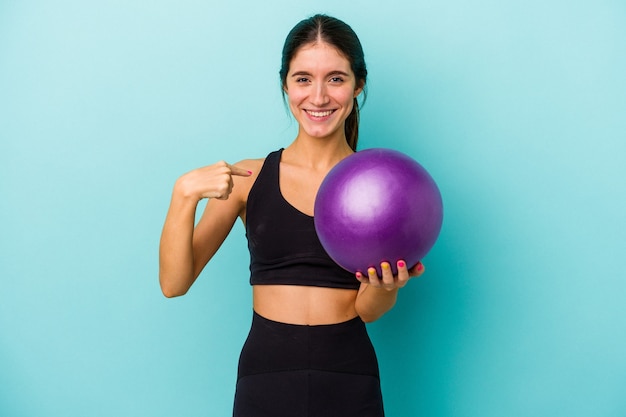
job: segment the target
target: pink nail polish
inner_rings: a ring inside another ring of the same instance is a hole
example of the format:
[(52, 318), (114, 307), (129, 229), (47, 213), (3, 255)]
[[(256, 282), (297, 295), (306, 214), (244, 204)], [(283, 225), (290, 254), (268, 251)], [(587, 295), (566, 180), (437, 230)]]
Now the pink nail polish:
[(400, 261), (397, 263), (398, 267), (402, 268), (405, 267), (405, 263), (404, 261)]
[(248, 172), (247, 170), (248, 174), (252, 175), (252, 171), (248, 170)]

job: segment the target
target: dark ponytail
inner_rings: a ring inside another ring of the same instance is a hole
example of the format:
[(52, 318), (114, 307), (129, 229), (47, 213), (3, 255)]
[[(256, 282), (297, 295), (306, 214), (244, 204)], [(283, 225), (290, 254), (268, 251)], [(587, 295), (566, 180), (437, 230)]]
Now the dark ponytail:
[(345, 132), (347, 141), (350, 147), (354, 151), (356, 151), (358, 142), (359, 120), (360, 116), (359, 111), (359, 107), (358, 102), (356, 98), (354, 98), (353, 109), (348, 117), (345, 122)]

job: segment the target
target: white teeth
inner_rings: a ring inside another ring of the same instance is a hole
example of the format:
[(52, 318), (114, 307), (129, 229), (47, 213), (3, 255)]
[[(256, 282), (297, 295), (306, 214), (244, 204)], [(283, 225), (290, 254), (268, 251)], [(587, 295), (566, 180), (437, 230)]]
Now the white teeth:
[(328, 111), (319, 112), (313, 111), (307, 111), (311, 116), (316, 117), (324, 117), (328, 116), (334, 112), (331, 110)]

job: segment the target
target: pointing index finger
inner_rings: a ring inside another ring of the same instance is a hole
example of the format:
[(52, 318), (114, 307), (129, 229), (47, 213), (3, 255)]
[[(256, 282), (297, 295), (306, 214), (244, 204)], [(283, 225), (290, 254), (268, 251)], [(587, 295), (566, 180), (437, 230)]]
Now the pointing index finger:
[(231, 175), (240, 176), (249, 176), (253, 173), (250, 171), (234, 165), (229, 165), (229, 166), (231, 170)]

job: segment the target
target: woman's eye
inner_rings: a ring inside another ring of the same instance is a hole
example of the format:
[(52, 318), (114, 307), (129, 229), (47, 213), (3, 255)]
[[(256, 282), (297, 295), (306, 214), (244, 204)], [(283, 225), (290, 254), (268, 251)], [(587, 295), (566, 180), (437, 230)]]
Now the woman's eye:
[(301, 77), (302, 78), (297, 78), (296, 81), (298, 83), (304, 83), (308, 82), (308, 79), (307, 78)]
[(340, 77), (333, 77), (329, 80), (334, 83), (338, 83), (343, 82), (343, 79)]

